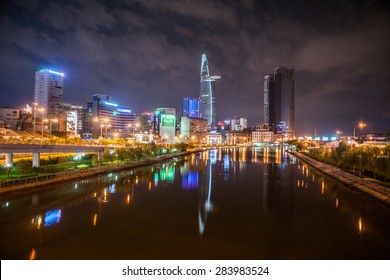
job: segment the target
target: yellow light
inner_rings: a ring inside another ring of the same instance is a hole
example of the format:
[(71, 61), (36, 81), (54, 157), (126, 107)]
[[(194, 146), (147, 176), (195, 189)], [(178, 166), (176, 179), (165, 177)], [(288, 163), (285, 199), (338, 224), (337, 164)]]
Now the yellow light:
[(149, 182), (149, 186), (148, 184), (149, 190), (151, 190), (152, 186), (152, 182)]
[(358, 223), (359, 230), (359, 234), (361, 234), (363, 229), (363, 222), (361, 217), (360, 216)]
[(37, 220), (37, 229), (40, 229), (42, 224), (42, 216), (39, 216)]
[(127, 198), (126, 203), (129, 204), (130, 204), (131, 198), (129, 193), (127, 196)]
[(322, 181), (322, 192), (320, 193), (324, 194), (325, 186), (324, 181)]
[(336, 200), (336, 208), (338, 208), (339, 202), (337, 197)]
[(29, 260), (35, 260), (36, 258), (36, 251), (33, 247), (30, 253)]
[(93, 226), (96, 226), (97, 222), (97, 213), (95, 213), (93, 219)]
[(102, 202), (105, 202), (103, 203), (108, 202), (107, 197), (107, 191), (108, 190), (104, 189), (104, 194)]

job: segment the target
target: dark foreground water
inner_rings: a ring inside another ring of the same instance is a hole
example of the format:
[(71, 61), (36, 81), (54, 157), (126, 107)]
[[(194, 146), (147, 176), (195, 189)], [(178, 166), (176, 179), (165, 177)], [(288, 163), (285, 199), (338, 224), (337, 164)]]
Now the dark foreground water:
[(390, 259), (390, 208), (359, 192), (351, 190), (326, 177), (278, 149), (272, 148), (239, 148), (206, 151), (152, 166), (61, 184), (54, 190), (1, 202), (0, 217), (0, 259), (323, 259)]

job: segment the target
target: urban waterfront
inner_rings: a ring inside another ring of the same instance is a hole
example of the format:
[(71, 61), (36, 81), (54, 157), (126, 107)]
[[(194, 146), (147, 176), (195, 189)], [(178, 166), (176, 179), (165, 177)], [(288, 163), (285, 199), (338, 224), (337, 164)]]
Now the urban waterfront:
[(328, 259), (390, 259), (390, 208), (362, 193), (349, 189), (306, 165), (277, 147), (242, 148), (218, 149), (193, 154), (151, 166), (60, 184), (56, 189), (1, 202), (0, 219), (1, 259), (7, 259)]

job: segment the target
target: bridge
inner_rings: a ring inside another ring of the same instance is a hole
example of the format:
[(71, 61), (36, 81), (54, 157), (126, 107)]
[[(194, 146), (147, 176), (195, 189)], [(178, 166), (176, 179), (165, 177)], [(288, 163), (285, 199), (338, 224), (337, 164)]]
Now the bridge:
[(47, 145), (25, 144), (0, 144), (0, 153), (5, 153), (5, 160), (6, 166), (11, 167), (13, 166), (13, 154), (18, 153), (31, 153), (33, 158), (32, 165), (33, 166), (39, 167), (40, 163), (40, 153), (73, 153), (90, 152), (94, 152), (98, 153), (98, 159), (100, 160), (105, 147), (104, 146), (80, 145)]

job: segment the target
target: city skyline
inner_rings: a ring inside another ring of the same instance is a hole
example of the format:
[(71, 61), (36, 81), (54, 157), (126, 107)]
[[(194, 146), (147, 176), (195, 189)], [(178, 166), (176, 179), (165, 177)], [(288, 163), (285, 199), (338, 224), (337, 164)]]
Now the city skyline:
[(217, 121), (238, 115), (247, 117), (249, 126), (263, 122), (263, 77), (271, 70), (282, 65), (295, 68), (296, 135), (314, 133), (315, 128), (320, 135), (334, 133), (338, 128), (345, 135), (352, 135), (353, 129), (361, 119), (367, 123), (366, 131), (386, 132), (389, 127), (390, 119), (389, 75), (387, 69), (390, 60), (388, 50), (389, 12), (382, 1), (352, 4), (346, 1), (301, 2), (297, 5), (284, 1), (273, 3), (249, 1), (173, 1), (123, 2), (109, 3), (93, 1), (85, 5), (75, 1), (69, 1), (65, 4), (59, 1), (36, 1), (32, 3), (14, 2), (2, 5), (0, 18), (1, 58), (0, 106), (18, 107), (32, 102), (34, 74), (38, 69), (47, 68), (64, 73), (64, 101), (85, 106), (93, 94), (111, 94), (118, 103), (130, 108), (138, 114), (160, 107), (173, 107), (180, 111), (182, 99), (187, 96), (197, 96), (199, 92), (199, 72), (201, 54), (205, 53), (212, 65), (212, 72), (223, 76), (223, 82), (219, 83), (216, 94), (217, 104)]

